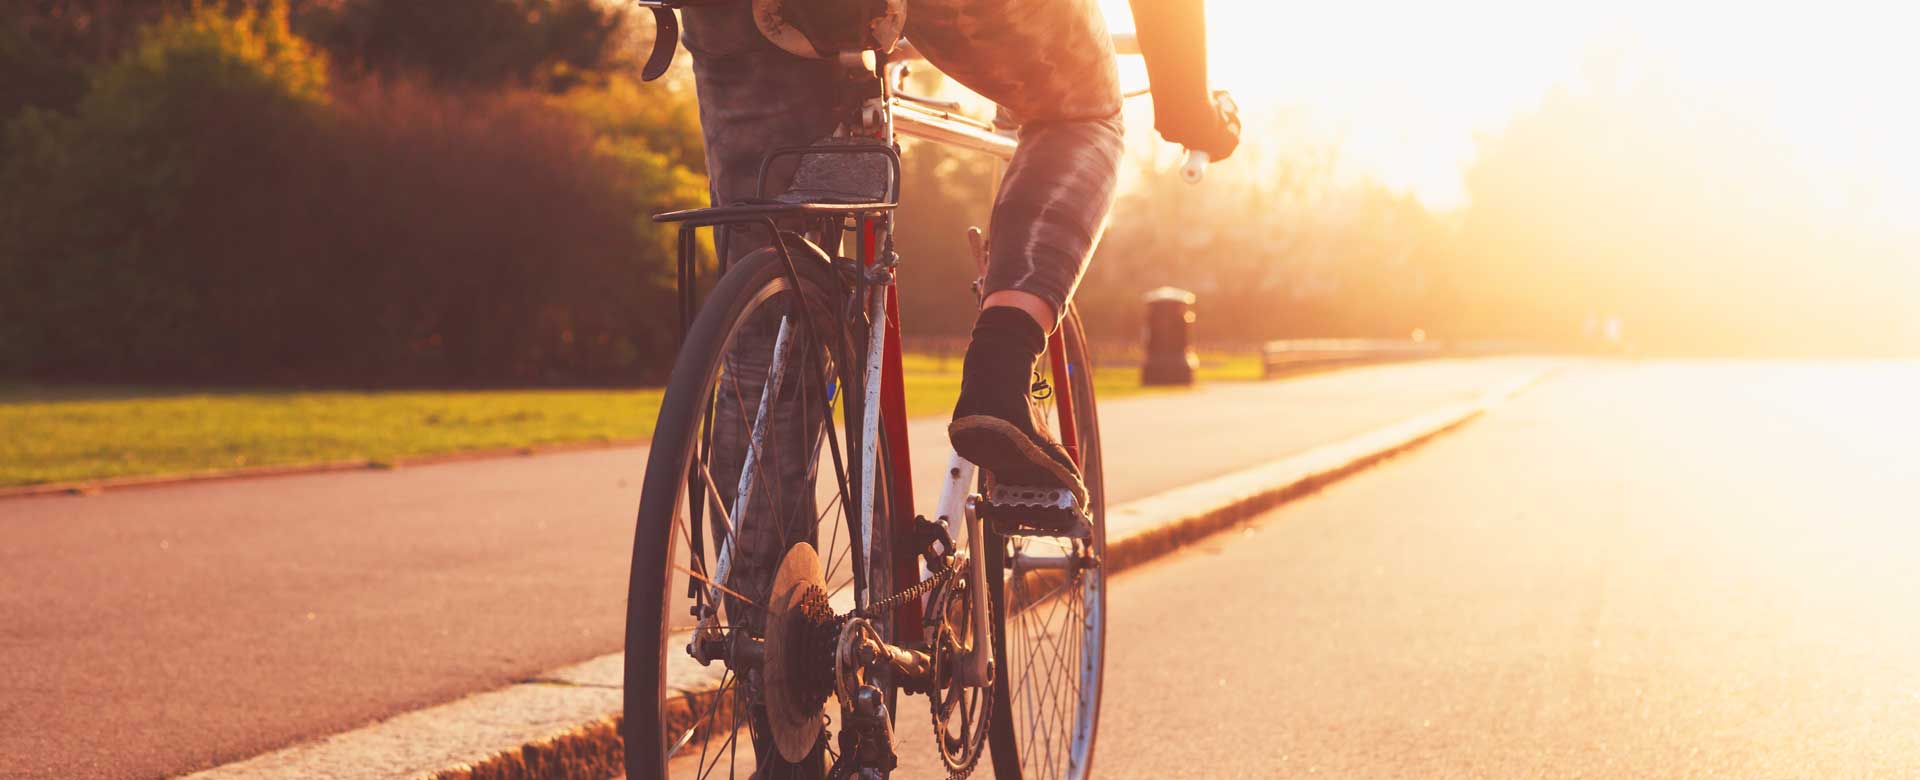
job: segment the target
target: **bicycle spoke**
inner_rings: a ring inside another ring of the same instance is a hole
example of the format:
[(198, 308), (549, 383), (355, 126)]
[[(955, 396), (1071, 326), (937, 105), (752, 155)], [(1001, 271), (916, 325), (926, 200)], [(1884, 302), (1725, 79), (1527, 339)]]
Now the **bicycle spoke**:
[[(721, 685), (715, 692), (705, 714), (693, 723), (674, 746), (668, 750), (666, 756), (670, 758), (678, 753), (698, 732), (701, 726), (711, 719), (717, 711), (719, 704), (730, 689), (729, 683), (733, 678), (730, 671), (723, 673)], [(703, 741), (703, 757), (705, 750), (705, 745)]]
[(737, 754), (738, 744), (737, 738), (739, 729), (736, 728), (729, 737), (728, 748), (728, 774), (729, 780), (734, 780), (735, 776), (735, 769), (738, 764)]
[[(841, 504), (841, 498), (843, 494), (836, 493), (834, 497), (815, 519), (816, 527), (825, 521), (826, 515)], [(826, 549), (830, 555), (834, 555), (833, 551), (837, 549), (840, 533), (840, 526), (844, 524), (835, 522), (833, 525), (828, 545)], [(831, 582), (839, 563), (844, 557), (844, 550), (839, 556), (830, 561), (825, 573), (825, 578)]]
[[(1047, 676), (1040, 694), (1036, 699), (1036, 707), (1039, 711), (1040, 740), (1047, 750), (1048, 766), (1054, 766), (1052, 751), (1054, 731), (1058, 724), (1053, 716), (1057, 713), (1057, 696), (1063, 680), (1057, 675), (1049, 673), (1057, 670), (1060, 657), (1060, 648), (1050, 629), (1052, 612), (1047, 620), (1042, 622), (1040, 630), (1047, 654), (1041, 672)], [(1037, 642), (1033, 649), (1036, 656), (1040, 655), (1040, 646)]]
[(671, 563), (673, 568), (715, 588), (727, 595), (739, 600), (766, 613), (767, 609), (763, 604), (722, 585), (707, 577), (687, 567), (676, 563)]
[(735, 728), (729, 729), (727, 739), (719, 749), (715, 751), (714, 762), (711, 766), (705, 765), (704, 760), (705, 749), (703, 747), (702, 765), (697, 777), (705, 778), (712, 768), (717, 768), (722, 758), (722, 753), (726, 753), (729, 764), (729, 777), (733, 777), (733, 747), (736, 743), (739, 730), (736, 723)]
[(731, 515), (727, 510), (717, 489), (707, 463), (703, 462), (699, 464), (703, 484), (707, 487), (704, 492), (712, 510), (716, 512), (718, 519), (723, 522), (726, 532), (726, 540), (722, 540), (722, 544), (733, 538), (735, 526)]

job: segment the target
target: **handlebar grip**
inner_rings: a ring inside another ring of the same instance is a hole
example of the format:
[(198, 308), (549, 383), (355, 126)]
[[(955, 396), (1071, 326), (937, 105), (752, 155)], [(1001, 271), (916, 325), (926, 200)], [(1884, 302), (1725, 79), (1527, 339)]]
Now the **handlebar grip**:
[(1207, 152), (1198, 150), (1188, 150), (1185, 158), (1180, 168), (1180, 177), (1189, 184), (1200, 184), (1211, 162), (1211, 157)]

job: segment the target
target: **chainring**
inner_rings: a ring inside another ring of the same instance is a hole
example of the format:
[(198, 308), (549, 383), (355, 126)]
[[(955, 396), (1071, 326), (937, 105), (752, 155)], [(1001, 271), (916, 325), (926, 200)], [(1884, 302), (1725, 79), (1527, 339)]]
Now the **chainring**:
[(974, 646), (972, 634), (972, 601), (966, 577), (955, 577), (937, 591), (929, 604), (930, 614), (939, 616), (939, 625), (933, 635), (931, 682), (928, 693), (936, 746), (952, 780), (964, 780), (976, 767), (985, 750), (993, 693), (993, 684), (976, 687), (962, 684), (954, 673), (958, 663)]

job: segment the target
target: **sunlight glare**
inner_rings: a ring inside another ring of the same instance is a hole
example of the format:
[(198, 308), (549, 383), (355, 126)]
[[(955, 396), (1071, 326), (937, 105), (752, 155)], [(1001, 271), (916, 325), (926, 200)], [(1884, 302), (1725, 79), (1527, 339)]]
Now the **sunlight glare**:
[[(1387, 0), (1355, 0), (1339, 3), (1274, 3), (1261, 0), (1213, 0), (1209, 5), (1210, 60), (1214, 84), (1232, 91), (1251, 116), (1286, 113), (1340, 144), (1344, 158), (1389, 185), (1412, 191), (1432, 207), (1464, 206), (1461, 172), (1474, 158), (1476, 135), (1497, 132), (1513, 116), (1531, 109), (1555, 85), (1580, 86), (1603, 55), (1621, 58), (1615, 78), (1676, 77), (1738, 97), (1758, 131), (1780, 134), (1819, 176), (1823, 200), (1859, 209), (1868, 200), (1882, 218), (1902, 218), (1920, 204), (1920, 116), (1905, 97), (1916, 64), (1912, 48), (1901, 40), (1911, 25), (1889, 17), (1888, 4), (1862, 2), (1780, 7), (1714, 2), (1673, 3), (1638, 0), (1610, 4), (1477, 0), (1440, 4)], [(1126, 0), (1101, 0), (1114, 30), (1132, 29)]]

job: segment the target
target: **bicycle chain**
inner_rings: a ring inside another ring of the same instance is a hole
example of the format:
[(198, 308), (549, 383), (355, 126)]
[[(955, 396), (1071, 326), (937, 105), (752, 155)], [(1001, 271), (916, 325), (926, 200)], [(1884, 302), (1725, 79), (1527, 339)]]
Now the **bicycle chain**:
[[(949, 582), (959, 573), (958, 567), (944, 566), (934, 571), (925, 579), (895, 594), (870, 604), (866, 608), (853, 611), (849, 616), (871, 619), (878, 615), (883, 615), (909, 601), (925, 595), (932, 590)], [(972, 758), (964, 767), (949, 767), (949, 780), (966, 780), (977, 765), (982, 751), (977, 751)], [(936, 710), (933, 714), (935, 738), (939, 739), (941, 723)], [(835, 777), (835, 773), (829, 772), (829, 778)], [(851, 772), (838, 776), (849, 777)], [(836, 761), (836, 772), (841, 770)], [(940, 652), (936, 646), (934, 652)], [(930, 695), (930, 704), (934, 701)]]
[(931, 573), (928, 578), (897, 593), (873, 603), (862, 609), (853, 610), (852, 616), (870, 619), (875, 619), (913, 599), (923, 596), (934, 588), (950, 580), (957, 572), (956, 568), (944, 566)]

